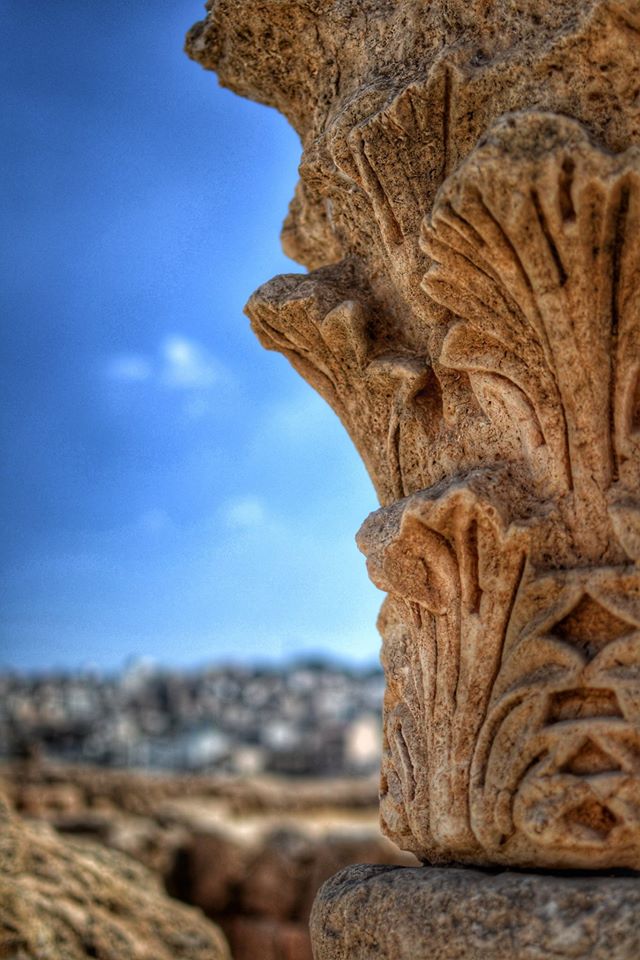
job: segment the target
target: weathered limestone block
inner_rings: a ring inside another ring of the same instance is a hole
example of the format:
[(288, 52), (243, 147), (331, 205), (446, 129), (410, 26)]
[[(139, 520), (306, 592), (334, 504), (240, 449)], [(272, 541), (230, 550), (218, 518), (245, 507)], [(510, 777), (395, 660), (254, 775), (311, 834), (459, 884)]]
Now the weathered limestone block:
[(142, 866), (124, 856), (92, 844), (66, 842), (47, 826), (30, 826), (10, 814), (0, 794), (0, 956), (9, 960), (178, 960), (231, 960), (227, 945), (218, 928), (197, 911), (171, 900), (161, 890), (158, 880)]
[(426, 861), (553, 868), (640, 868), (640, 37), (639, 0), (290, 0), (214, 0), (188, 39), (188, 52), (233, 90), (279, 108), (296, 127), (302, 142), (301, 178), (283, 231), (284, 249), (311, 271), (270, 280), (253, 295), (246, 310), (264, 346), (281, 351), (335, 409), (364, 459), (382, 504), (359, 531), (373, 581), (388, 593), (380, 618), (387, 681), (380, 814), (387, 835)]
[(468, 869), (440, 868), (399, 868), (366, 865), (347, 868), (325, 884), (316, 901), (311, 923), (315, 960), (373, 960), (379, 956), (396, 960), (549, 960), (554, 957), (575, 960), (635, 960), (640, 954), (640, 886), (636, 879), (627, 877), (564, 877), (508, 872), (494, 874)]

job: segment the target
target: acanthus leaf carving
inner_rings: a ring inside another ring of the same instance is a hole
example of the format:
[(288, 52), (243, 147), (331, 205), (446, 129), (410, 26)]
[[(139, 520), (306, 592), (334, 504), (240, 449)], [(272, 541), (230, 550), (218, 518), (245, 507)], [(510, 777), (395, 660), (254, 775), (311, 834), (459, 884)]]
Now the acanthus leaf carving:
[(374, 314), (364, 299), (355, 299), (353, 295), (354, 280), (352, 264), (346, 263), (336, 267), (319, 270), (310, 275), (294, 275), (277, 278), (256, 291), (246, 307), (254, 328), (265, 347), (282, 352), (334, 409), (351, 435), (367, 466), (382, 502), (389, 502), (410, 492), (403, 470), (408, 459), (411, 464), (414, 483), (416, 466), (413, 449), (430, 436), (435, 443), (444, 430), (440, 393), (437, 377), (429, 361), (393, 339), (384, 318)]
[[(370, 576), (379, 587), (390, 592), (383, 615), (387, 643), (382, 649), (389, 679), (383, 777), (388, 789), (382, 799), (382, 819), (399, 820), (398, 807), (404, 805), (411, 827), (434, 857), (441, 848), (463, 857), (478, 848), (470, 827), (468, 802), (473, 748), (500, 665), (505, 634), (525, 569), (529, 525), (505, 514), (506, 494), (514, 482), (506, 471), (478, 471), (443, 487), (420, 493), (371, 515), (358, 533), (359, 548), (366, 554)], [(413, 802), (407, 803), (407, 795), (420, 796), (418, 816), (412, 817)], [(398, 625), (408, 619), (405, 636)], [(426, 830), (422, 813), (429, 810)], [(417, 748), (415, 760), (407, 761)]]
[(616, 539), (608, 520), (607, 494), (613, 483), (634, 483), (638, 462), (632, 423), (638, 375), (637, 345), (640, 338), (640, 250), (635, 239), (640, 228), (640, 147), (615, 156), (593, 146), (580, 123), (554, 115), (529, 113), (504, 117), (441, 188), (421, 241), (433, 262), (424, 279), (425, 290), (459, 319), (445, 339), (439, 361), (470, 374), (472, 386), (487, 416), (503, 420), (505, 410), (539, 488), (566, 500), (574, 544), (585, 558), (602, 559)]
[[(358, 537), (375, 584), (390, 593), (380, 618), (387, 678), (381, 810), (385, 827), (399, 842), (427, 858), (546, 865), (637, 865), (640, 861), (639, 637), (633, 600), (638, 592), (637, 573), (628, 564), (640, 560), (637, 429), (640, 250), (630, 241), (640, 222), (640, 149), (616, 157), (594, 146), (577, 122), (552, 115), (526, 114), (504, 117), (441, 188), (420, 242), (432, 262), (422, 285), (450, 317), (432, 361), (389, 337), (390, 326), (324, 271), (294, 281), (294, 298), (276, 297), (275, 309), (254, 298), (248, 309), (265, 342), (285, 352), (326, 397), (361, 444), (372, 475), (380, 480), (383, 508), (365, 523)], [(402, 470), (416, 448), (435, 458), (459, 426), (445, 417), (443, 387), (452, 372), (464, 375), (491, 430), (503, 431), (495, 446), (478, 450), (478, 466), (415, 491)], [(588, 640), (589, 629), (601, 630), (602, 649), (587, 657)]]

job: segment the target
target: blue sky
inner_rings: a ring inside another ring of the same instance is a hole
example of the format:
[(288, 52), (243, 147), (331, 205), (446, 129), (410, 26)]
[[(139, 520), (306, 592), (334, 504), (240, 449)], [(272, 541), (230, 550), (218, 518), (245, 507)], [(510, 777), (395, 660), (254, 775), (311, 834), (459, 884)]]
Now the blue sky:
[(3, 94), (0, 215), (5, 246), (0, 268), (2, 465), (1, 536), (3, 583), (0, 668), (117, 667), (129, 656), (149, 656), (172, 666), (208, 661), (287, 657), (317, 651), (363, 660), (376, 658), (378, 645), (374, 622), (381, 596), (369, 583), (352, 535), (375, 502), (372, 487), (338, 420), (279, 356), (261, 350), (241, 310), (251, 290), (276, 273), (301, 270), (279, 251), (278, 231), (295, 184), (299, 147), (296, 136), (277, 113), (234, 96), (182, 54), (182, 34), (203, 13), (199, 0), (111, 0), (107, 3), (67, 0), (38, 4), (0, 0), (0, 24), (5, 43), (0, 69)]

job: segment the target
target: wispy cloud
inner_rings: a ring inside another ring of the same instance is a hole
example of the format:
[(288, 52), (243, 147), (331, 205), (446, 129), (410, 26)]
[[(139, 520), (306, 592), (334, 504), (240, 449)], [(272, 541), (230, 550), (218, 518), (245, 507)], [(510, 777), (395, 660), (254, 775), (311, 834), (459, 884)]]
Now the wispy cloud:
[(172, 334), (162, 340), (155, 351), (149, 354), (135, 353), (125, 353), (111, 357), (106, 365), (106, 375), (110, 380), (127, 383), (141, 383), (146, 382), (165, 389), (188, 392), (204, 392), (230, 378), (228, 372), (206, 347), (194, 340), (178, 334)]
[(225, 372), (221, 364), (201, 345), (194, 341), (178, 335), (173, 335), (164, 339), (160, 347), (161, 361), (161, 379), (165, 386), (174, 389), (207, 389), (224, 379)]
[(227, 527), (237, 530), (242, 529), (246, 530), (264, 526), (267, 522), (268, 516), (264, 503), (259, 497), (251, 495), (235, 498), (226, 501), (222, 506), (221, 511), (222, 518)]

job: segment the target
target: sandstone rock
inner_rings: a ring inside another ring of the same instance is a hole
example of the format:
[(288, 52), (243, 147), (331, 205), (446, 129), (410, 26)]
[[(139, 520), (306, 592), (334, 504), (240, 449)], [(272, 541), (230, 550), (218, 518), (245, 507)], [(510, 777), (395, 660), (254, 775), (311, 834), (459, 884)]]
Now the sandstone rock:
[(364, 523), (358, 538), (374, 582), (389, 594), (379, 620), (387, 681), (381, 805), (383, 828), (397, 843), (426, 861), (573, 868), (640, 867), (640, 244), (640, 9), (637, 0), (304, 0), (209, 0), (207, 17), (188, 34), (187, 51), (234, 91), (276, 107), (288, 117), (302, 139), (301, 178), (282, 234), (285, 250), (311, 271), (274, 278), (253, 294), (246, 309), (264, 346), (281, 351), (337, 412), (362, 456), (383, 506)]
[(19, 792), (19, 803), (15, 803), (15, 808), (21, 813), (29, 817), (40, 817), (46, 814), (60, 813), (73, 815), (84, 808), (82, 792), (75, 784), (25, 784)]
[(507, 872), (494, 874), (467, 869), (439, 868), (399, 868), (364, 865), (345, 869), (324, 886), (316, 902), (311, 923), (315, 960), (376, 960), (381, 956), (401, 960), (549, 960), (552, 956), (580, 960), (635, 960), (640, 954), (640, 878), (605, 876), (571, 877)]
[(251, 853), (245, 846), (223, 835), (222, 831), (196, 831), (189, 836), (188, 841), (179, 848), (173, 864), (166, 875), (166, 887), (171, 894), (199, 907), (210, 917), (223, 913), (238, 899), (240, 887), (245, 878)]
[(83, 960), (90, 957), (108, 960), (231, 960), (222, 933), (195, 910), (173, 902), (161, 892), (158, 881), (140, 865), (121, 855), (91, 844), (64, 842), (47, 825), (28, 826), (11, 816), (5, 806), (0, 812), (0, 956), (9, 960)]
[(312, 862), (318, 848), (298, 830), (280, 829), (267, 836), (263, 847), (249, 865), (242, 889), (240, 903), (242, 910), (249, 914), (256, 914), (283, 920), (299, 916), (301, 902), (309, 883)]
[(223, 922), (224, 929), (232, 949), (234, 960), (290, 960), (313, 960), (307, 924), (289, 922), (263, 917), (252, 917), (239, 915)]

